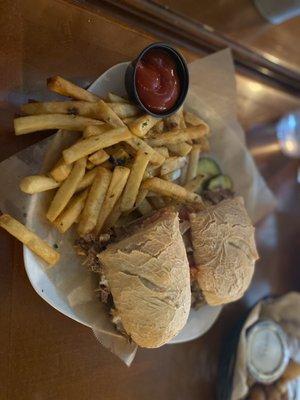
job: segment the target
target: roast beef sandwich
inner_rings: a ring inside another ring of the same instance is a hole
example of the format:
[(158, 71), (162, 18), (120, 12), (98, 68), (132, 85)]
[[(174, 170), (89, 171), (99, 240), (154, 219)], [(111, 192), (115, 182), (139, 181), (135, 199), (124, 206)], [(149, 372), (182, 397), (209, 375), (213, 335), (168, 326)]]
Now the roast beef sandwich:
[(101, 268), (102, 282), (106, 282), (113, 300), (113, 320), (124, 333), (140, 346), (151, 348), (158, 347), (166, 343), (171, 339), (184, 327), (189, 314), (191, 303), (191, 295), (189, 266), (183, 240), (179, 228), (178, 214), (170, 209), (166, 209), (157, 213), (135, 225), (132, 233), (114, 243), (108, 245), (106, 249), (98, 254)]
[(212, 305), (218, 305), (228, 303), (237, 300), (243, 296), (251, 281), (254, 271), (254, 266), (255, 262), (258, 258), (254, 236), (254, 229), (245, 208), (243, 199), (240, 197), (224, 200), (216, 205), (209, 206), (204, 210), (192, 213), (189, 216), (194, 260), (196, 267), (193, 274), (197, 281), (205, 303)]

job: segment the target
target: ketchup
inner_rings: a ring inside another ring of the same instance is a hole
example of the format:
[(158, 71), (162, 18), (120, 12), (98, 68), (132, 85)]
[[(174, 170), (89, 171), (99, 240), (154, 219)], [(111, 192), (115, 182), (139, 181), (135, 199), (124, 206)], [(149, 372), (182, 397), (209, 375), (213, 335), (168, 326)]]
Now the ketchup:
[(161, 113), (170, 109), (174, 106), (180, 95), (180, 82), (175, 61), (171, 55), (167, 51), (155, 49), (150, 49), (136, 65), (136, 72), (135, 83), (139, 98), (146, 108), (155, 113)]

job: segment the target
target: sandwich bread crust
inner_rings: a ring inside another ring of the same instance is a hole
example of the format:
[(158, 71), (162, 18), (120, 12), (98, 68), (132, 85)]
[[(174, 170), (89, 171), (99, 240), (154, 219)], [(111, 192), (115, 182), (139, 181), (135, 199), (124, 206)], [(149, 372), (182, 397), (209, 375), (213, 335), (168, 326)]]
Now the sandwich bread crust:
[(183, 241), (180, 232), (178, 214), (167, 209), (159, 219), (143, 226), (133, 234), (117, 243), (111, 245), (98, 256), (103, 266), (106, 278), (107, 278), (117, 312), (127, 333), (139, 346), (152, 348), (161, 346), (169, 341), (184, 327), (189, 314), (191, 302), (191, 296), (189, 266)]
[(194, 251), (194, 257), (198, 269), (197, 278), (199, 286), (208, 304), (213, 305), (217, 305), (231, 302), (241, 298), (250, 284), (254, 271), (254, 266), (255, 262), (258, 258), (254, 236), (254, 230), (241, 197), (235, 197), (237, 198), (225, 200), (217, 205), (209, 207), (205, 210), (190, 215), (191, 233)]

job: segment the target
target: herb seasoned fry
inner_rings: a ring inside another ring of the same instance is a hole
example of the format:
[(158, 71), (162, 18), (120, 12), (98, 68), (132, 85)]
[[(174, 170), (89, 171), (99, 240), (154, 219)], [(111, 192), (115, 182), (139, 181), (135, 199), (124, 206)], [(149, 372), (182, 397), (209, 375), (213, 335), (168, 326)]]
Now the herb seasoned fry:
[(126, 99), (113, 93), (109, 92), (108, 95), (108, 100), (113, 103), (128, 103), (130, 102)]
[(66, 179), (69, 175), (72, 169), (72, 164), (66, 164), (63, 158), (61, 158), (50, 172), (50, 174), (55, 181), (60, 182), (61, 182)]
[(118, 221), (122, 214), (121, 207), (120, 207), (122, 199), (121, 195), (118, 200), (114, 206), (112, 211), (110, 213), (104, 224), (103, 229), (104, 231), (108, 231), (108, 230), (116, 225)]
[(29, 115), (50, 114), (61, 114), (78, 115), (91, 118), (98, 119), (100, 118), (97, 102), (79, 101), (62, 101), (58, 102), (52, 101), (54, 102), (34, 102), (25, 104), (21, 106), (21, 112)]
[(21, 135), (30, 133), (38, 131), (54, 129), (63, 129), (73, 131), (83, 131), (87, 126), (92, 125), (101, 125), (104, 123), (98, 120), (75, 115), (53, 114), (42, 114), (44, 115), (39, 115), (20, 117), (14, 119), (14, 127), (16, 135)]
[(204, 183), (207, 181), (208, 177), (205, 175), (198, 175), (193, 179), (187, 182), (184, 186), (185, 189), (191, 192), (196, 192), (198, 193), (202, 191)]
[(194, 126), (206, 125), (208, 127), (206, 123), (200, 118), (194, 114), (190, 112), (185, 111), (184, 113), (184, 117), (187, 124)]
[(101, 134), (102, 135), (93, 136), (76, 143), (67, 149), (63, 151), (63, 155), (64, 159), (67, 164), (71, 163), (81, 158), (89, 155), (99, 150), (113, 145), (122, 141), (125, 141), (131, 137), (131, 135), (127, 128), (116, 128)]
[(87, 160), (86, 169), (88, 170), (92, 170), (95, 166), (91, 161)]
[(126, 140), (127, 143), (133, 148), (137, 151), (139, 150), (143, 150), (144, 152), (149, 153), (151, 157), (150, 160), (153, 164), (160, 165), (164, 162), (165, 159), (166, 158), (157, 152), (143, 140), (133, 135), (131, 135), (130, 139)]
[(139, 150), (136, 155), (133, 165), (131, 169), (130, 174), (125, 187), (121, 203), (121, 211), (125, 212), (133, 209), (138, 193), (143, 177), (145, 171), (148, 163), (150, 159), (150, 154), (146, 153), (141, 150)]
[(86, 200), (84, 208), (82, 212), (77, 230), (80, 236), (83, 236), (91, 232), (95, 228), (100, 210), (104, 201), (105, 196), (109, 185), (111, 180), (112, 173), (106, 169), (99, 167)]
[(173, 153), (180, 156), (187, 156), (190, 152), (192, 150), (192, 146), (187, 143), (183, 142), (182, 143), (174, 144), (168, 144), (167, 147), (171, 153)]
[(99, 167), (87, 197), (83, 211), (81, 215), (78, 227), (78, 232), (80, 236), (84, 236), (86, 234), (91, 232), (95, 228), (100, 210), (104, 201), (105, 196), (111, 180), (112, 173), (104, 168)]
[(178, 169), (181, 169), (187, 162), (186, 158), (184, 157), (171, 157), (167, 159), (161, 167), (161, 175), (165, 175), (169, 173)]
[(143, 201), (147, 196), (148, 192), (148, 190), (143, 188), (141, 185), (136, 199), (135, 206), (136, 207), (138, 207)]
[(55, 265), (58, 261), (61, 255), (57, 252), (50, 246), (38, 236), (21, 223), (12, 217), (8, 214), (2, 214), (0, 217), (0, 226), (13, 236), (20, 241), (36, 254), (40, 257), (50, 266)]
[(139, 137), (144, 137), (150, 129), (160, 121), (160, 119), (153, 117), (149, 115), (143, 115), (134, 121), (129, 124), (129, 128), (133, 134)]
[(76, 222), (82, 211), (88, 194), (88, 189), (82, 192), (73, 196), (69, 203), (65, 209), (54, 222), (54, 224), (59, 231), (59, 232), (64, 233)]
[(93, 125), (88, 126), (83, 132), (83, 138), (88, 138), (92, 136), (96, 136), (108, 131), (112, 129), (112, 126), (106, 123), (101, 124), (103, 125), (97, 125), (97, 128), (99, 129), (93, 129)]
[(66, 180), (62, 184), (56, 193), (51, 203), (46, 216), (52, 223), (56, 219), (66, 206), (72, 197), (75, 192), (78, 185), (84, 175), (86, 164), (86, 159), (82, 158), (75, 163), (70, 174)]
[(143, 188), (153, 192), (158, 193), (164, 196), (170, 197), (184, 202), (198, 203), (202, 204), (202, 200), (200, 196), (194, 193), (188, 191), (184, 188), (172, 182), (166, 181), (159, 178), (155, 177), (149, 179), (144, 182), (142, 186)]
[(105, 199), (99, 214), (98, 219), (95, 230), (97, 234), (101, 233), (103, 227), (105, 222), (121, 195), (126, 184), (130, 171), (128, 168), (119, 166), (114, 169), (109, 187), (105, 197)]
[(198, 145), (194, 145), (189, 155), (188, 169), (187, 170), (186, 180), (189, 181), (196, 177), (197, 173), (198, 162), (200, 154), (201, 148), (201, 146), (197, 144)]
[(108, 154), (102, 149), (99, 150), (88, 157), (88, 159), (91, 163), (95, 165), (99, 165), (108, 160), (109, 158), (109, 154)]
[(20, 183), (20, 188), (24, 193), (31, 194), (42, 192), (57, 188), (60, 184), (52, 178), (48, 177), (44, 175), (31, 175), (33, 176), (28, 176), (22, 179)]
[(113, 127), (124, 127), (125, 125), (123, 122), (110, 106), (110, 105), (106, 103), (102, 100), (99, 100), (97, 104), (98, 110), (98, 114), (101, 119)]
[(167, 158), (169, 157), (169, 151), (167, 147), (157, 147), (153, 148), (153, 149), (164, 157)]
[(78, 184), (76, 189), (76, 193), (77, 193), (85, 189), (91, 185), (97, 173), (98, 169), (99, 168), (95, 168), (91, 170), (85, 173), (85, 174), (81, 180)]
[(140, 110), (135, 105), (127, 103), (109, 103), (109, 107), (122, 119), (125, 118), (133, 117), (137, 116), (140, 112)]
[(47, 85), (48, 89), (56, 93), (79, 100), (94, 102), (99, 101), (99, 97), (88, 91), (59, 76), (55, 76), (47, 79)]
[(160, 134), (160, 137), (148, 140), (148, 144), (151, 146), (167, 146), (170, 144), (176, 144), (184, 142), (189, 140), (193, 140), (200, 139), (208, 134), (208, 130), (205, 125), (201, 125), (197, 127), (189, 127), (184, 130), (176, 132), (172, 132), (172, 131)]
[(123, 121), (125, 125), (129, 126), (130, 123), (136, 120), (136, 118), (134, 117), (126, 117), (128, 118), (123, 118), (122, 121)]

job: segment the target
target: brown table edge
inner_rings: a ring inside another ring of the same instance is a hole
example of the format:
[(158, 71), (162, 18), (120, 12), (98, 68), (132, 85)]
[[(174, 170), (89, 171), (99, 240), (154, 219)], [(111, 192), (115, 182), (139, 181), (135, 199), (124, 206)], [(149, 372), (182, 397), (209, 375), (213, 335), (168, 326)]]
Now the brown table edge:
[(88, 8), (92, 8), (95, 12), (98, 9), (116, 19), (132, 25), (135, 29), (138, 28), (145, 32), (148, 32), (162, 39), (173, 43), (199, 54), (209, 54), (222, 49), (230, 47), (234, 60), (239, 72), (252, 75), (267, 82), (267, 83), (280, 88), (295, 95), (300, 94), (300, 74), (280, 64), (275, 63), (260, 54), (253, 51), (247, 47), (233, 41), (226, 36), (208, 26), (195, 21), (173, 10), (162, 6), (151, 0), (104, 0), (100, 2), (97, 0), (76, 0), (76, 4)]

